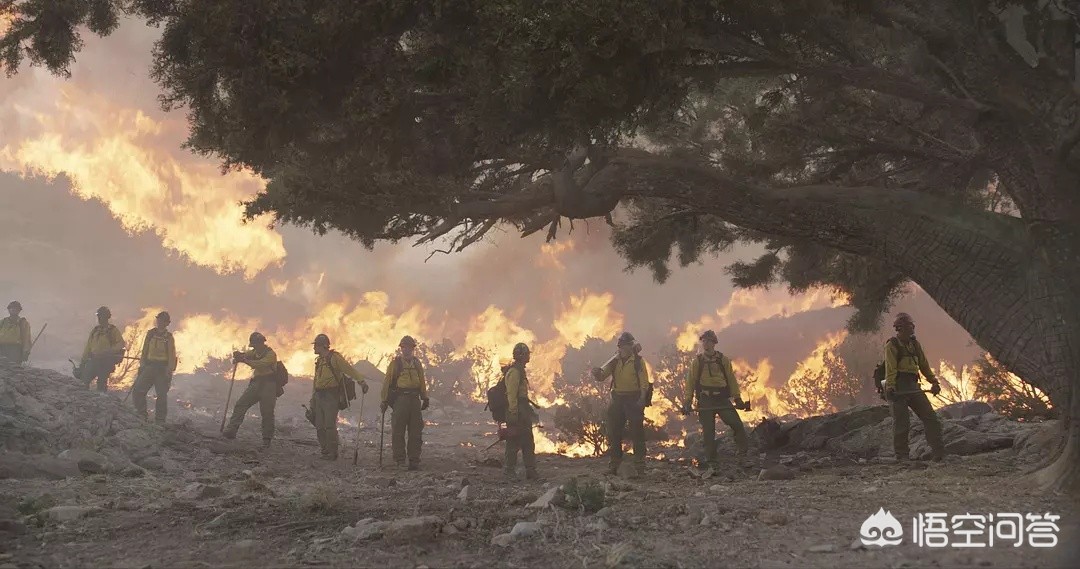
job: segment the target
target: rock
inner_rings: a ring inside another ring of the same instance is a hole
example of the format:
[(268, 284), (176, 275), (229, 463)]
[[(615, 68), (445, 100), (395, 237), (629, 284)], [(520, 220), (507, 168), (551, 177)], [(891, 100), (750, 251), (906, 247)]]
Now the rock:
[(0, 479), (40, 479), (59, 480), (70, 477), (80, 477), (82, 473), (77, 463), (72, 460), (62, 459), (49, 455), (29, 455), (18, 452), (4, 452), (0, 461)]
[(827, 440), (847, 434), (859, 429), (877, 424), (890, 416), (890, 408), (886, 405), (875, 405), (869, 406), (863, 405), (854, 407), (840, 412), (822, 416), (814, 417), (794, 422), (791, 426), (781, 425), (781, 431), (786, 434), (787, 445), (806, 450), (813, 450), (825, 448)]
[(450, 524), (458, 530), (463, 531), (469, 528), (470, 524), (468, 520), (464, 518), (457, 518)]
[(156, 456), (149, 456), (136, 461), (135, 464), (147, 470), (154, 471), (164, 471), (166, 467), (164, 459)]
[(27, 533), (27, 527), (20, 521), (12, 519), (0, 519), (0, 534), (19, 535)]
[(831, 544), (824, 544), (822, 545), (818, 545), (812, 546), (807, 550), (812, 553), (828, 553), (836, 551), (836, 546)]
[(121, 475), (128, 478), (137, 478), (145, 476), (146, 471), (142, 468), (133, 464), (121, 470)]
[(220, 486), (208, 485), (198, 482), (194, 482), (187, 485), (181, 492), (177, 493), (176, 498), (183, 500), (195, 501), (220, 497), (226, 493)]
[(710, 486), (709, 491), (714, 494), (723, 494), (729, 492), (729, 487), (719, 484), (714, 485)]
[(250, 552), (258, 547), (259, 543), (258, 541), (249, 539), (240, 540), (230, 545), (229, 548), (233, 553), (246, 553)]
[(357, 523), (355, 527), (354, 539), (359, 540), (363, 540), (376, 539), (382, 537), (386, 528), (390, 525), (389, 522), (380, 522), (369, 519)]
[(961, 419), (966, 417), (977, 416), (993, 412), (993, 408), (986, 402), (969, 400), (943, 406), (937, 410), (938, 414), (943, 418), (950, 419)]
[(69, 449), (60, 453), (56, 458), (75, 461), (80, 471), (85, 474), (95, 474), (104, 473), (110, 471), (110, 466), (109, 459), (103, 455), (93, 451), (82, 449)]
[(758, 512), (758, 519), (763, 522), (770, 525), (786, 525), (790, 519), (788, 515), (782, 512), (773, 510), (762, 510)]
[(213, 519), (204, 526), (202, 527), (209, 529), (217, 528), (223, 526), (227, 523), (228, 519), (228, 512), (224, 512)]
[(599, 532), (608, 530), (611, 526), (606, 520), (602, 518), (598, 518), (590, 522), (586, 525), (586, 529), (590, 531), (594, 531)]
[(515, 538), (530, 537), (540, 532), (540, 525), (534, 522), (517, 522), (509, 534)]
[(466, 485), (467, 486), (462, 487), (458, 495), (458, 499), (462, 501), (467, 501), (470, 496), (470, 486)]
[(491, 544), (501, 547), (507, 547), (514, 541), (514, 537), (509, 533), (505, 533), (494, 536), (491, 541)]
[(594, 516), (598, 518), (608, 519), (612, 516), (613, 512), (610, 506), (606, 506), (595, 512)]
[(867, 550), (866, 546), (862, 542), (860, 538), (855, 538), (848, 548), (854, 550)]
[(447, 524), (443, 526), (442, 531), (445, 535), (455, 535), (461, 532), (451, 524)]
[(795, 477), (795, 471), (782, 465), (774, 465), (759, 471), (758, 481), (767, 480), (793, 480)]
[(434, 516), (423, 516), (396, 520), (390, 523), (383, 532), (384, 538), (389, 544), (420, 543), (425, 542), (435, 538), (443, 524), (441, 518)]
[(47, 509), (45, 513), (48, 519), (55, 522), (62, 523), (74, 521), (90, 515), (94, 510), (93, 508), (78, 506), (58, 506)]
[(531, 509), (536, 508), (542, 509), (551, 507), (562, 502), (562, 489), (556, 486), (551, 488), (533, 502), (527, 505), (526, 507)]

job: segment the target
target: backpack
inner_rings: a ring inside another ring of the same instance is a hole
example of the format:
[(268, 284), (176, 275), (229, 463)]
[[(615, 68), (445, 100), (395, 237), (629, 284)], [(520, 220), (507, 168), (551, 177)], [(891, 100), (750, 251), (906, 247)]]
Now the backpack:
[[(639, 377), (643, 370), (643, 360), (639, 355), (635, 354), (634, 356), (635, 374)], [(649, 382), (646, 392), (646, 400), (645, 407), (652, 406), (653, 390), (654, 387), (652, 382)], [(614, 390), (615, 378), (614, 373), (612, 373), (611, 389)]]
[(502, 377), (496, 384), (487, 390), (487, 402), (484, 409), (490, 411), (494, 420), (499, 423), (505, 423), (507, 419), (507, 412), (509, 407), (507, 390), (505, 380), (506, 375), (512, 366), (502, 368)]
[[(694, 388), (695, 396), (698, 400), (700, 405), (701, 395), (700, 396), (701, 386), (700, 382), (705, 367), (704, 354), (698, 354), (697, 356), (699, 363), (698, 371), (695, 380)], [(726, 385), (719, 390), (725, 398), (730, 398), (730, 390)], [(722, 361), (724, 357), (721, 352), (717, 351), (717, 353), (720, 357), (721, 365), (721, 372), (727, 380), (727, 374), (722, 364)]]
[(277, 387), (277, 398), (284, 394), (284, 387), (288, 382), (289, 376), (286, 366), (280, 361), (276, 361), (270, 376), (274, 380)]
[[(885, 388), (884, 384), (885, 378), (885, 362), (884, 359), (875, 366), (873, 374), (873, 380), (876, 391), (883, 400), (885, 399)], [(906, 349), (894, 336), (887, 341), (887, 343), (892, 343), (898, 352), (897, 357), (898, 362), (904, 357), (909, 357), (913, 355), (908, 353)]]

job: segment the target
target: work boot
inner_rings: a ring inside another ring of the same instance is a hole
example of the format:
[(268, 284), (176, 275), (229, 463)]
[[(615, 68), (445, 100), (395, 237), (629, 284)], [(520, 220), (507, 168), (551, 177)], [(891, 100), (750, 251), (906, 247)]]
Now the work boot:
[(620, 461), (616, 460), (609, 461), (607, 472), (607, 474), (613, 476), (619, 476), (619, 471)]
[(945, 453), (943, 449), (934, 450), (930, 456), (929, 460), (933, 462), (940, 462), (943, 460)]
[(263, 439), (262, 448), (264, 449), (268, 449), (271, 445), (272, 439), (265, 438)]
[(226, 439), (232, 440), (236, 438), (236, 431), (228, 429), (227, 429), (222, 433), (222, 437)]
[(635, 462), (633, 469), (631, 473), (631, 478), (635, 478), (635, 479), (643, 477), (646, 473), (646, 465), (643, 463)]
[(508, 471), (504, 469), (503, 474), (503, 478), (506, 482), (513, 483), (520, 481), (515, 471)]
[(525, 479), (529, 481), (539, 481), (540, 477), (535, 469), (527, 469), (525, 473)]
[(420, 469), (419, 462), (412, 462), (410, 461), (407, 468), (408, 471), (417, 471)]

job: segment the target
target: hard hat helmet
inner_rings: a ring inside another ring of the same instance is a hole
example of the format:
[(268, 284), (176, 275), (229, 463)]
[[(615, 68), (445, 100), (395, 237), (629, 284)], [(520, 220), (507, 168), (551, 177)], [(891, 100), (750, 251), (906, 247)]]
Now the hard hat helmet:
[(707, 330), (698, 337), (702, 342), (706, 342), (706, 341), (714, 343), (718, 343), (718, 338), (716, 334), (713, 330)]
[(328, 347), (330, 346), (330, 341), (329, 337), (325, 334), (319, 334), (314, 338), (313, 344), (317, 346), (320, 345)]
[(249, 337), (249, 344), (253, 346), (262, 344), (266, 342), (266, 337), (262, 334), (256, 331), (252, 333)]
[(19, 301), (11, 301), (7, 306), (8, 309), (13, 309), (22, 310), (23, 307)]
[(623, 332), (619, 337), (617, 343), (618, 346), (633, 345), (636, 341), (633, 335), (628, 332)]
[(914, 325), (913, 318), (909, 314), (901, 312), (897, 315), (895, 319), (893, 325), (895, 329), (905, 324)]
[(524, 356), (530, 353), (528, 346), (524, 343), (517, 343), (513, 348), (512, 354), (515, 359), (519, 359)]
[(110, 317), (112, 316), (111, 311), (107, 306), (101, 306), (96, 310), (96, 315), (100, 317), (101, 316)]
[(162, 311), (156, 316), (156, 320), (165, 322), (167, 324), (171, 322), (171, 318), (170, 314), (166, 311)]
[(399, 347), (416, 347), (417, 343), (415, 339), (408, 335), (402, 337), (399, 343)]

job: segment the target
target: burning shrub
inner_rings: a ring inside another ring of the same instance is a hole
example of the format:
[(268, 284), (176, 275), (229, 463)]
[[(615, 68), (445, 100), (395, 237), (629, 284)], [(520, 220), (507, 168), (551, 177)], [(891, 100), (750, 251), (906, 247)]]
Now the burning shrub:
[(607, 402), (597, 395), (591, 396), (571, 396), (569, 403), (554, 408), (554, 426), (559, 431), (558, 442), (570, 445), (584, 445), (591, 446), (594, 456), (601, 456), (606, 450), (605, 426), (604, 422), (607, 406)]
[(473, 351), (461, 356), (456, 353), (456, 347), (450, 339), (444, 339), (440, 342), (432, 345), (422, 344), (418, 347), (418, 354), (424, 365), (429, 392), (441, 401), (462, 402), (477, 390), (477, 378), (472, 375), (471, 371), (475, 362)]
[(849, 371), (841, 358), (826, 351), (822, 357), (822, 365), (802, 367), (779, 392), (779, 398), (791, 411), (801, 416), (814, 416), (829, 413), (855, 404), (863, 382)]
[(973, 383), (975, 384), (975, 397), (989, 403), (997, 413), (1015, 420), (1023, 421), (1041, 418), (1054, 418), (1057, 414), (1045, 393), (1021, 379), (1007, 370), (989, 354), (983, 354), (983, 360), (974, 363)]

